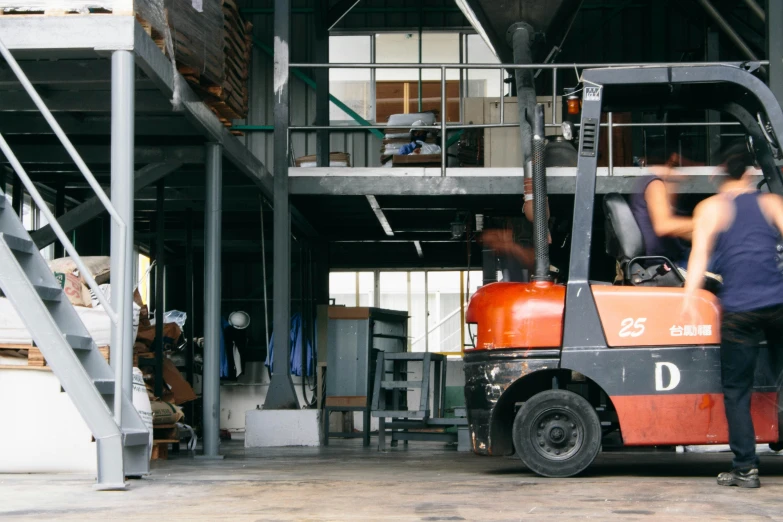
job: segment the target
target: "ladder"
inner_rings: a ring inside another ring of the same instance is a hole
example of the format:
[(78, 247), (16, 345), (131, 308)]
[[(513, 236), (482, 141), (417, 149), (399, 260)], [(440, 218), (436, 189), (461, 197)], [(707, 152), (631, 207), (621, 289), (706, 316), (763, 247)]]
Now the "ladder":
[(96, 489), (124, 489), (125, 476), (140, 476), (149, 473), (149, 432), (129, 398), (123, 395), (121, 399), (121, 426), (117, 424), (114, 417), (115, 380), (113, 371), (103, 357), (26, 230), (0, 189), (0, 287), (28, 329), (33, 339), (91, 431), (96, 442), (98, 454), (98, 473)]
[[(149, 431), (133, 405), (130, 397), (122, 391), (122, 360), (112, 360), (114, 369), (108, 365), (17, 215), (9, 205), (4, 193), (0, 189), (0, 288), (26, 326), (33, 340), (91, 431), (97, 447), (97, 490), (125, 489), (125, 478), (148, 474), (151, 446)], [(78, 268), (85, 281), (106, 311), (113, 324), (112, 353), (119, 354), (131, 349), (123, 340), (123, 328), (130, 315), (125, 313), (132, 304), (123, 299), (122, 283), (112, 294), (118, 297), (113, 305), (101, 291), (38, 190), (0, 133), (0, 150), (19, 177), (27, 191)], [(0, 40), (0, 53), (87, 181), (117, 226), (120, 247), (119, 262), (120, 269), (114, 280), (125, 278), (127, 226), (90, 170), (80, 156), (4, 43)]]
[[(379, 418), (379, 450), (384, 451), (387, 426), (392, 430), (392, 445), (396, 445), (394, 430), (399, 427), (426, 427), (431, 413), (429, 400), (431, 364), (435, 362), (435, 392), (434, 405), (437, 417), (441, 410), (441, 388), (445, 356), (428, 352), (422, 353), (403, 352), (399, 353), (387, 353), (380, 351), (377, 356), (372, 405), (372, 416)], [(408, 380), (408, 362), (420, 362), (422, 369), (421, 380)], [(420, 400), (418, 405), (408, 406), (407, 393), (408, 389), (420, 389)], [(390, 423), (385, 419), (391, 419)]]

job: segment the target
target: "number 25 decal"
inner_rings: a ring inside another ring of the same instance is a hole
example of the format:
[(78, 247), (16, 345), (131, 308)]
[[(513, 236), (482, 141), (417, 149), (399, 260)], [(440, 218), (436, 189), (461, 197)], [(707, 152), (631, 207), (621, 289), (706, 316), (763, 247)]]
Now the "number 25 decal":
[(646, 322), (647, 318), (639, 318), (634, 320), (633, 318), (626, 318), (621, 321), (621, 328), (619, 334), (620, 337), (639, 337), (644, 333), (645, 329), (644, 323)]

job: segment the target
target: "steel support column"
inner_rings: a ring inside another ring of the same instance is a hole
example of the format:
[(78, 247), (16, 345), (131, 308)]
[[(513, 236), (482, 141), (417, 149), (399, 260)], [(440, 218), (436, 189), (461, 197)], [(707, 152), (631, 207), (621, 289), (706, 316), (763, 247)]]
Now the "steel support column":
[[(718, 164), (721, 145), (721, 128), (716, 126), (709, 126), (707, 129), (707, 165), (713, 165)], [(711, 62), (718, 62), (720, 58), (719, 45), (719, 33), (714, 30), (708, 30), (706, 36), (706, 61)], [(706, 122), (715, 123), (720, 121), (721, 117), (719, 112), (714, 110), (708, 110), (706, 113)]]
[(22, 211), (23, 207), (23, 186), (20, 178), (14, 173), (12, 175), (12, 208), (14, 213), (18, 215), (21, 220), (23, 217)]
[(220, 385), (221, 270), (222, 187), (222, 145), (210, 142), (206, 147), (207, 158), (206, 169), (205, 238), (204, 275), (204, 357), (203, 380), (203, 441), (205, 458), (223, 458), (219, 455)]
[[(185, 309), (187, 316), (184, 333), (186, 340), (185, 354), (186, 362), (186, 376), (189, 383), (194, 387), (194, 368), (193, 364), (194, 356), (194, 325), (195, 317), (193, 288), (194, 290), (193, 261), (193, 208), (188, 208), (185, 213), (186, 227), (185, 268)], [(194, 401), (188, 402), (187, 413), (187, 419), (193, 424), (195, 424), (195, 415)]]
[[(65, 214), (65, 183), (61, 178), (56, 184), (55, 207), (55, 214), (58, 219)], [(59, 241), (54, 244), (54, 258), (60, 258), (65, 255), (63, 246)]]
[(163, 319), (164, 309), (166, 255), (164, 238), (165, 232), (165, 180), (159, 180), (156, 189), (156, 211), (154, 220), (155, 226), (155, 284), (155, 298), (154, 302), (155, 318), (155, 338), (153, 343), (155, 359), (155, 377), (154, 392), (157, 397), (161, 397), (163, 392), (163, 331), (164, 323)]
[[(315, 0), (316, 10), (315, 16), (312, 17), (314, 26), (313, 53), (316, 63), (329, 63), (329, 43), (327, 19), (329, 9), (328, 0)], [(318, 68), (313, 71), (316, 84), (315, 96), (316, 100), (316, 107), (315, 124), (321, 126), (329, 126), (329, 113), (330, 106), (329, 97), (329, 70), (325, 68)], [(316, 161), (318, 167), (326, 167), (330, 165), (330, 136), (328, 130), (318, 130), (316, 134)]]
[(274, 182), (273, 274), (274, 278), (273, 293), (273, 328), (274, 342), (273, 373), (263, 409), (298, 409), (299, 405), (290, 374), (289, 362), (290, 358), (290, 311), (291, 275), (290, 271), (291, 255), (290, 229), (289, 190), (288, 168), (289, 164), (288, 149), (289, 105), (289, 76), (290, 0), (274, 0), (274, 76), (273, 80), (275, 101), (274, 110), (274, 165), (273, 174)]
[(135, 65), (133, 52), (121, 50), (112, 53), (111, 98), (111, 201), (125, 227), (124, 245), (120, 226), (112, 220), (111, 229), (111, 265), (112, 283), (111, 302), (120, 318), (119, 325), (112, 328), (111, 359), (112, 365), (121, 364), (122, 394), (132, 398), (133, 338), (133, 325), (132, 302), (134, 277), (132, 278), (134, 225), (134, 159)]
[(777, 99), (779, 103), (783, 103), (783, 23), (783, 2), (776, 0), (767, 0), (766, 11), (766, 29), (767, 57), (769, 61), (769, 85), (770, 89)]

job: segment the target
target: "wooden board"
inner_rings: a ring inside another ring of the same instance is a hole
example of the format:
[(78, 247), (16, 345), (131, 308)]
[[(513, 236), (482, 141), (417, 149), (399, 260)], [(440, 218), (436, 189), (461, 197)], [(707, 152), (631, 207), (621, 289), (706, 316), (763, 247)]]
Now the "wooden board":
[[(28, 347), (28, 366), (36, 366), (41, 367), (48, 366), (43, 355), (38, 348), (33, 346), (34, 347)], [(109, 362), (110, 354), (110, 350), (108, 346), (104, 346), (98, 348), (102, 356), (103, 356), (107, 363)]]
[(370, 308), (366, 307), (352, 307), (330, 306), (328, 312), (329, 319), (341, 319), (346, 320), (365, 319), (369, 318), (370, 312)]
[(367, 407), (367, 396), (332, 396), (325, 398), (325, 405), (328, 407)]
[(441, 154), (418, 154), (400, 155), (398, 154), (393, 156), (392, 161), (393, 163), (393, 167), (402, 166), (406, 167), (415, 166), (424, 166), (428, 167), (441, 165)]

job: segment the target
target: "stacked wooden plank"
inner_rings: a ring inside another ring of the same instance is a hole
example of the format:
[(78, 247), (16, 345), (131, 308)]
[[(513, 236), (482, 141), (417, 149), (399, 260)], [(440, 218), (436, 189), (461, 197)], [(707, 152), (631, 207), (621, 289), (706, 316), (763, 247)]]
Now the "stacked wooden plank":
[(137, 0), (137, 16), (147, 31), (164, 53), (171, 58), (166, 39), (166, 30), (170, 34), (176, 68), (188, 82), (190, 86), (215, 113), (226, 126), (230, 128), (232, 120), (246, 118), (249, 98), (247, 85), (252, 46), (252, 25), (242, 20), (234, 0), (203, 0), (201, 13), (194, 8), (192, 0), (169, 0), (163, 10), (158, 0)]

